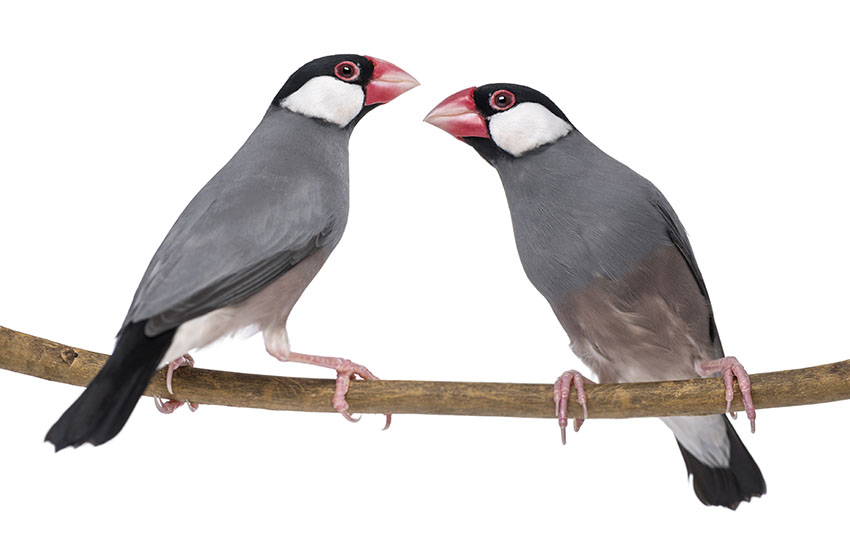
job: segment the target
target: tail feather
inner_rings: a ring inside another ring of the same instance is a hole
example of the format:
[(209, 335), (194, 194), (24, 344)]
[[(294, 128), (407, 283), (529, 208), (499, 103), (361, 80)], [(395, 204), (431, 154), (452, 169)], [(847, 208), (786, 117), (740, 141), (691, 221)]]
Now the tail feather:
[(730, 453), (729, 466), (725, 468), (711, 467), (702, 463), (677, 440), (689, 474), (693, 476), (694, 491), (703, 504), (726, 507), (735, 510), (742, 500), (749, 502), (752, 497), (758, 497), (766, 493), (766, 485), (759, 468), (727, 418), (723, 416), (730, 445)]
[(107, 442), (120, 432), (160, 364), (166, 351), (173, 339), (175, 330), (170, 330), (154, 337), (147, 337), (144, 333), (145, 321), (128, 324), (121, 332), (113, 354), (81, 395), (65, 412), (47, 433), (45, 440), (53, 443), (57, 451), (69, 446), (77, 447), (87, 442), (97, 445)]

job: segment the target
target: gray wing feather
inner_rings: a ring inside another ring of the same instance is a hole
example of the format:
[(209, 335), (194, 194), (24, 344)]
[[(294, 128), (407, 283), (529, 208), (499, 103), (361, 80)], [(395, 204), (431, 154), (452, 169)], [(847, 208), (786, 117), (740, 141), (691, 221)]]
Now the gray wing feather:
[(192, 200), (175, 223), (151, 261), (136, 293), (124, 324), (146, 320), (145, 334), (153, 336), (216, 309), (238, 302), (257, 292), (322, 247), (335, 246), (341, 236), (347, 217), (347, 136), (339, 136), (326, 128), (302, 128), (313, 123), (308, 119), (283, 111), (266, 117), (234, 157)]
[(678, 249), (686, 263), (701, 293), (705, 299), (709, 315), (709, 341), (714, 344), (719, 354), (723, 355), (721, 341), (716, 327), (710, 299), (705, 283), (683, 225), (665, 197), (656, 189), (654, 189), (653, 205), (666, 223), (668, 236), (672, 242)]
[(204, 314), (240, 301), (254, 294), (275, 280), (321, 247), (324, 235), (319, 234), (304, 247), (294, 250), (286, 249), (241, 270), (224, 276), (193, 294), (177, 302), (176, 305), (150, 317), (145, 325), (145, 333), (149, 336), (153, 336)]

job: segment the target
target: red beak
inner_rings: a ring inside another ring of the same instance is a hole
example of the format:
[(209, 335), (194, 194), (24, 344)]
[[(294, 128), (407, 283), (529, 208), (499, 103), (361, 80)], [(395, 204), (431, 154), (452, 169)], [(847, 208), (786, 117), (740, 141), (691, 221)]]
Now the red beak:
[(371, 81), (366, 87), (365, 105), (379, 104), (386, 103), (420, 84), (415, 78), (391, 63), (372, 57), (366, 56), (373, 64), (374, 68)]
[(486, 138), (490, 137), (486, 122), (476, 108), (473, 95), (476, 88), (472, 87), (458, 92), (448, 97), (439, 104), (425, 117), (424, 121), (429, 123), (447, 132), (458, 139), (466, 137), (479, 137)]

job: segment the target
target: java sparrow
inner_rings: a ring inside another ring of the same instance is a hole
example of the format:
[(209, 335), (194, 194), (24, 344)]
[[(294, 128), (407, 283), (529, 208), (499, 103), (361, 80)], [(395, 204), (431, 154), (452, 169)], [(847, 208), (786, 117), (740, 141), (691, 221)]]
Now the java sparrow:
[[(706, 288), (683, 225), (665, 198), (653, 184), (600, 150), (584, 136), (549, 98), (534, 89), (514, 84), (491, 84), (461, 91), (445, 99), (424, 120), (467, 143), (497, 170), (506, 194), (521, 263), (530, 281), (550, 304), (571, 341), (571, 349), (604, 383), (652, 381), (703, 377), (720, 372), (725, 380), (727, 407), (733, 396), (733, 378), (737, 378), (753, 431), (755, 416), (748, 375), (736, 358), (724, 355)], [(675, 435), (699, 500), (708, 505), (720, 505), (734, 509), (740, 502), (765, 493), (765, 484), (759, 469), (725, 415), (662, 418)], [(590, 382), (574, 371), (565, 372), (555, 383), (554, 400), (564, 442), (570, 384), (576, 386), (577, 396), (587, 418), (585, 384)], [(583, 420), (576, 420), (574, 427), (577, 431)]]
[[(99, 446), (119, 433), (155, 372), (167, 364), (169, 392), (173, 369), (193, 363), (188, 353), (229, 335), (252, 329), (262, 331), (267, 352), (281, 361), (293, 361), (333, 368), (338, 374), (333, 406), (351, 421), (344, 395), (353, 376), (376, 378), (364, 367), (344, 359), (301, 354), (291, 351), (285, 326), (291, 309), (340, 240), (346, 224), (349, 207), (348, 141), (354, 127), (366, 113), (418, 85), (413, 77), (392, 64), (376, 58), (357, 55), (335, 55), (312, 60), (292, 74), (274, 98), (258, 126), (229, 162), (205, 185), (183, 211), (156, 252), (139, 285), (117, 339), (114, 352), (96, 377), (46, 434), (57, 450), (89, 442)], [(161, 411), (170, 412), (182, 403), (156, 401)]]

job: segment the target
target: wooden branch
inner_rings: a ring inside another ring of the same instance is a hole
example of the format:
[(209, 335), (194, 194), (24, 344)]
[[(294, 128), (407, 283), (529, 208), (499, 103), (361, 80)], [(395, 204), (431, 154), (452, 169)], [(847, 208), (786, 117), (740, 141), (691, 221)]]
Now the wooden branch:
[[(398, 413), (555, 418), (551, 384), (479, 383), (381, 380), (353, 382), (347, 396), (352, 411), (360, 413)], [(170, 396), (166, 390), (164, 369), (157, 373), (145, 393), (197, 403), (276, 410), (332, 412), (331, 399), (334, 388), (333, 380), (254, 375), (192, 368), (175, 371), (173, 386), (176, 395)], [(616, 418), (716, 414), (725, 411), (724, 385), (719, 378), (646, 383), (593, 385), (587, 387), (589, 417), (594, 418)], [(85, 387), (109, 356), (71, 347), (0, 327), (0, 368), (49, 380)], [(758, 409), (830, 402), (850, 398), (850, 360), (815, 367), (751, 375), (753, 400)], [(569, 417), (582, 416), (573, 391), (569, 406)], [(737, 388), (732, 410), (739, 411), (743, 408)]]

